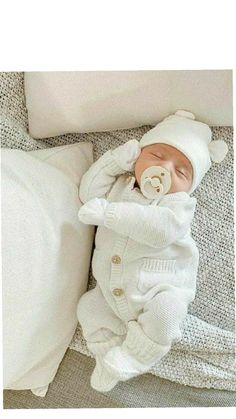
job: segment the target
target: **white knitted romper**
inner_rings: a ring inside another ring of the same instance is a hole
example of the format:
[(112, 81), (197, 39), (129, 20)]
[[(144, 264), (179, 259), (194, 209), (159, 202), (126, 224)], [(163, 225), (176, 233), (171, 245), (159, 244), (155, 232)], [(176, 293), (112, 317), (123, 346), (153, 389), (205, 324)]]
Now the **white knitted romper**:
[(83, 334), (92, 353), (104, 355), (111, 348), (125, 342), (130, 354), (143, 363), (149, 364), (159, 359), (169, 351), (172, 342), (181, 338), (181, 324), (187, 313), (188, 304), (194, 299), (196, 288), (196, 281), (199, 257), (198, 249), (191, 235), (190, 225), (195, 211), (196, 199), (183, 192), (172, 193), (164, 196), (158, 204), (153, 205), (153, 201), (144, 197), (139, 188), (134, 187), (135, 177), (128, 175), (118, 167), (109, 150), (93, 164), (83, 177), (80, 186), (80, 198), (84, 203), (94, 198), (105, 198), (110, 203), (106, 215), (104, 226), (98, 226), (95, 239), (95, 246), (92, 262), (93, 275), (97, 281), (96, 287), (83, 295), (78, 303), (77, 316), (82, 328)]

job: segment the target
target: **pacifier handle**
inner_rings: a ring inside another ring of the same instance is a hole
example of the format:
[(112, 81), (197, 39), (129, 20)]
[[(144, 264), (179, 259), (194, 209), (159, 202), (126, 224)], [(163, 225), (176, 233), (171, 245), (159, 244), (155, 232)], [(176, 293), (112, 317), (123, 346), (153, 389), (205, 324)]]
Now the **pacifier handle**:
[(158, 187), (157, 185), (157, 189), (156, 187), (158, 193), (161, 193), (162, 194), (164, 190), (163, 186), (161, 183)]
[(152, 186), (152, 187), (156, 188), (158, 193), (163, 193), (163, 188), (164, 190), (162, 183), (160, 181), (159, 177), (155, 176), (151, 177), (148, 177), (148, 179), (150, 182)]

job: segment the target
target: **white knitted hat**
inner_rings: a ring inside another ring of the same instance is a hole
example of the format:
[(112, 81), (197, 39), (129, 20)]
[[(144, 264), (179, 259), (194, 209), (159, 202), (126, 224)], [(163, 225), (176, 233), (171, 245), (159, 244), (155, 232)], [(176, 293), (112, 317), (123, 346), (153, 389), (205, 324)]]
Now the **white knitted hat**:
[(211, 141), (212, 137), (212, 133), (210, 127), (206, 124), (195, 120), (194, 114), (190, 112), (182, 110), (178, 110), (175, 114), (167, 117), (153, 128), (143, 135), (140, 141), (141, 148), (151, 144), (160, 143), (166, 144), (174, 147), (183, 153), (191, 162), (193, 170), (193, 180), (191, 188), (188, 192), (190, 195), (200, 183), (202, 179), (211, 166), (211, 161), (218, 163), (224, 159), (228, 151), (228, 145), (222, 140)]

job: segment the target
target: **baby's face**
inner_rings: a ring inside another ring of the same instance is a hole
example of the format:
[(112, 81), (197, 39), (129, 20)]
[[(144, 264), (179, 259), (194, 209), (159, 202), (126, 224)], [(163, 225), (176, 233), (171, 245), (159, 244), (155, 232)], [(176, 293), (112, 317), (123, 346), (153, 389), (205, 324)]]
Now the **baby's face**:
[(185, 155), (178, 150), (174, 147), (166, 144), (153, 144), (143, 148), (136, 162), (135, 167), (135, 175), (137, 182), (140, 188), (141, 182), (141, 176), (144, 170), (151, 166), (160, 166), (166, 168), (170, 172), (172, 181), (170, 190), (167, 193), (171, 193), (183, 191), (187, 192), (190, 188), (192, 184), (193, 176), (193, 171), (192, 166), (190, 162)]

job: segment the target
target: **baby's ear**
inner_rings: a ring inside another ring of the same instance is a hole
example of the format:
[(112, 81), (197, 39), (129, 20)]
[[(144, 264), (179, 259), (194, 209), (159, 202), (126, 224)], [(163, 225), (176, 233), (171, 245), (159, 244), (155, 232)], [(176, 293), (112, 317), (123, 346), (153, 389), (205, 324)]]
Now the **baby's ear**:
[(216, 163), (219, 163), (224, 160), (224, 159), (228, 152), (228, 147), (225, 141), (221, 140), (214, 140), (216, 141), (211, 141), (208, 146), (208, 148), (211, 160)]

